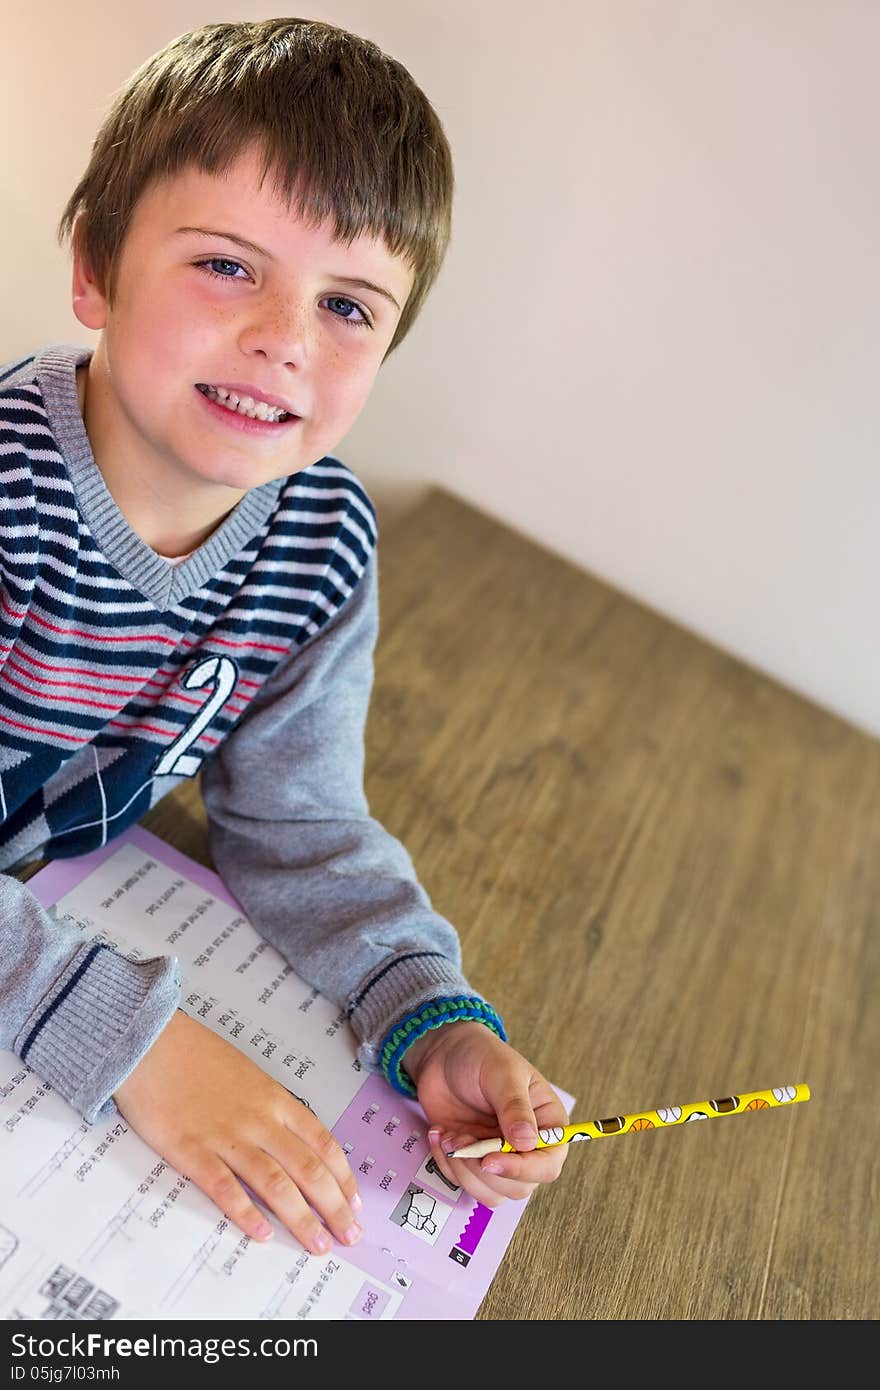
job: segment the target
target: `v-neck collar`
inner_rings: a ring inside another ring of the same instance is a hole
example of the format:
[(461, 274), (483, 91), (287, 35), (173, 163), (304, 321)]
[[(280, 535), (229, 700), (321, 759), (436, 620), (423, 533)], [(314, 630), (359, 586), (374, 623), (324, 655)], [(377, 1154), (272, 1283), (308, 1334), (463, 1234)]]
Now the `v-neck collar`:
[(35, 371), (51, 429), (64, 458), (84, 518), (98, 546), (124, 579), (161, 611), (174, 607), (208, 582), (264, 525), (275, 505), (284, 480), (275, 480), (248, 491), (217, 530), (182, 563), (174, 567), (136, 534), (114, 500), (95, 461), (80, 409), (76, 380), (77, 367), (91, 360), (93, 349), (69, 344), (53, 344), (36, 353)]

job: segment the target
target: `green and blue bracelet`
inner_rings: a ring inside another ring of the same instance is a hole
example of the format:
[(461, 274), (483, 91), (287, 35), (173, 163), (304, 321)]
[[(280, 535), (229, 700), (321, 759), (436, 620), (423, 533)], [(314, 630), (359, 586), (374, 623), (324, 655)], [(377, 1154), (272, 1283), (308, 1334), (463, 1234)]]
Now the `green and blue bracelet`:
[(501, 1018), (491, 1006), (479, 998), (458, 996), (433, 1000), (405, 1016), (386, 1037), (380, 1048), (380, 1066), (385, 1077), (394, 1089), (400, 1093), (412, 1097), (416, 1096), (416, 1088), (403, 1070), (403, 1061), (406, 1051), (416, 1040), (427, 1032), (448, 1023), (462, 1020), (482, 1022), (506, 1042), (507, 1037)]

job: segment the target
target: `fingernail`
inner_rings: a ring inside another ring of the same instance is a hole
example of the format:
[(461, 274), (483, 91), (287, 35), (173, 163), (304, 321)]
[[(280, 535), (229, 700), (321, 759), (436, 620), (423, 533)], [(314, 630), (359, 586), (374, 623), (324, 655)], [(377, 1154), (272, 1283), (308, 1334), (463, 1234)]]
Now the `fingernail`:
[(517, 1149), (530, 1149), (534, 1147), (537, 1141), (537, 1135), (535, 1129), (527, 1123), (520, 1123), (512, 1126), (510, 1134), (511, 1141)]
[(353, 1210), (360, 1210), (362, 1207), (362, 1199), (357, 1191), (352, 1197), (350, 1203)]
[(355, 1244), (360, 1238), (362, 1234), (362, 1229), (358, 1223), (353, 1223), (346, 1231), (343, 1238), (345, 1243), (350, 1244)]
[(431, 1145), (435, 1145), (439, 1142), (441, 1131), (439, 1128), (433, 1129), (434, 1128), (428, 1130), (428, 1140)]
[(330, 1247), (331, 1243), (329, 1235), (324, 1231), (318, 1231), (314, 1237), (313, 1244), (316, 1250), (320, 1252), (326, 1252)]
[(505, 1171), (504, 1166), (496, 1160), (488, 1160), (482, 1164), (482, 1171), (497, 1175), (503, 1175)]
[(273, 1228), (267, 1221), (262, 1221), (255, 1227), (254, 1234), (256, 1238), (263, 1240), (271, 1238), (274, 1234)]

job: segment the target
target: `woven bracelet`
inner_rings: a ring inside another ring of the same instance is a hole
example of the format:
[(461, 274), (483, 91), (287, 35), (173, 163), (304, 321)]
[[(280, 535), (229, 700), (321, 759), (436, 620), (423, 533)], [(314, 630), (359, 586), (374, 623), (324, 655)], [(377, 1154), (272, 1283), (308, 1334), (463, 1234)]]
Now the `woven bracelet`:
[(448, 1023), (462, 1020), (482, 1022), (506, 1042), (507, 1037), (501, 1018), (491, 1006), (478, 998), (465, 996), (433, 1000), (403, 1018), (387, 1036), (380, 1049), (380, 1064), (383, 1074), (395, 1090), (402, 1094), (413, 1097), (417, 1094), (415, 1086), (403, 1070), (402, 1064), (406, 1051), (416, 1040), (427, 1032)]

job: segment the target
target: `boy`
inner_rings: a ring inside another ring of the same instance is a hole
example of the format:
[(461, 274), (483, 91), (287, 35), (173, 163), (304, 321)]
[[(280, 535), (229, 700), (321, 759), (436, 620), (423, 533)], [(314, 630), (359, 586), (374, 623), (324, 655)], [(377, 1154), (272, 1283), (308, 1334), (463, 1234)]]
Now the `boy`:
[[(309, 982), (346, 1008), (364, 1062), (423, 1105), (439, 1167), (487, 1205), (557, 1177), (566, 1148), (449, 1161), (454, 1142), (501, 1131), (522, 1151), (534, 1148), (537, 1128), (566, 1120), (554, 1090), (506, 1041), (501, 1019), (462, 977), (457, 933), (431, 906), (404, 848), (370, 817), (363, 793), (363, 738), (378, 620), (374, 509), (355, 477), (330, 453), (362, 409), (383, 360), (406, 336), (440, 267), (448, 240), (453, 181), (449, 149), (435, 113), (406, 70), (372, 44), (324, 23), (280, 18), (257, 23), (214, 24), (180, 37), (138, 69), (116, 98), (58, 230), (73, 243), (73, 311), (100, 338), (96, 350), (53, 345), (0, 372), (0, 868), (87, 852), (117, 834), (183, 778), (201, 773), (215, 865), (255, 925)], [(52, 921), (16, 876), (0, 878), (0, 1046), (11, 1048), (91, 1121), (114, 1107), (166, 1159), (190, 1176), (246, 1234), (265, 1240), (273, 1231), (245, 1184), (310, 1251), (359, 1239), (357, 1185), (340, 1147), (313, 1114), (227, 1042), (180, 1011), (175, 959), (128, 960)]]

